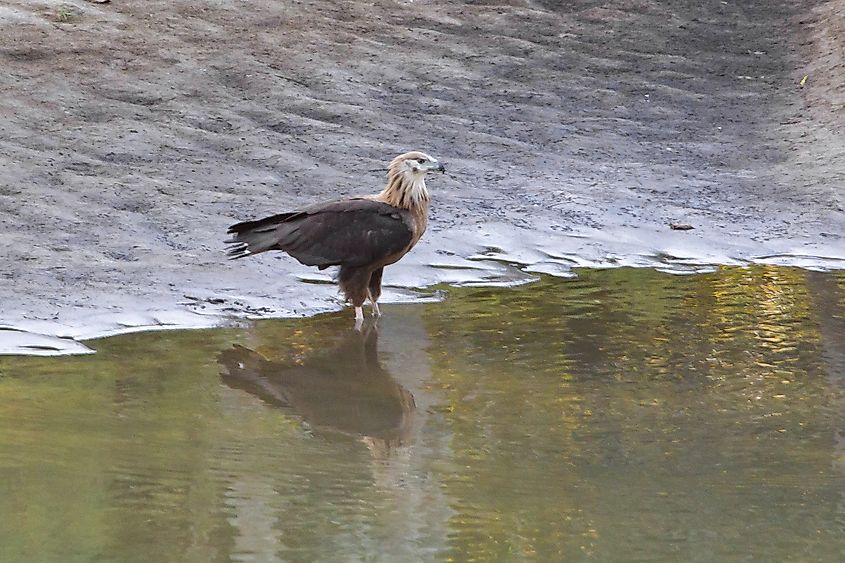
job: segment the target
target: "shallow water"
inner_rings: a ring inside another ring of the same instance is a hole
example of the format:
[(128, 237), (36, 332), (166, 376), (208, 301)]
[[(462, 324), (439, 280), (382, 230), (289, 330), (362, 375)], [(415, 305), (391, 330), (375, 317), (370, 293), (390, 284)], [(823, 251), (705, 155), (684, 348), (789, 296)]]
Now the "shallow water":
[(89, 342), (96, 355), (59, 358), (0, 358), (0, 560), (383, 560), (456, 559), (745, 561), (840, 560), (845, 547), (845, 275), (758, 266), (693, 276), (673, 276), (643, 269), (581, 271), (575, 280), (550, 279), (511, 289), (451, 288), (443, 304), (387, 306), (379, 325), (356, 335), (348, 312), (300, 320), (266, 321), (231, 329), (135, 334)]

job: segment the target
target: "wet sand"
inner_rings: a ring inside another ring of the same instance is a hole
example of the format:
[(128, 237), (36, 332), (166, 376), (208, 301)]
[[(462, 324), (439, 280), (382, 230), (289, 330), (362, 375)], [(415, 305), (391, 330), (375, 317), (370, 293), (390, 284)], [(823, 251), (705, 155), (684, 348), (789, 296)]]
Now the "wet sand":
[[(417, 299), (416, 289), (439, 283), (519, 283), (540, 272), (569, 276), (571, 267), (636, 265), (690, 273), (714, 264), (775, 263), (818, 269), (845, 267), (845, 142), (843, 136), (845, 17), (842, 1), (572, 2), (512, 1), (459, 3), (414, 1), (214, 2), (115, 0), (109, 3), (10, 0), (0, 10), (0, 244), (5, 266), (0, 283), (0, 327), (0, 352), (50, 353), (80, 351), (79, 339), (150, 327), (210, 326), (233, 318), (306, 315), (342, 306), (328, 278), (279, 255), (227, 263), (221, 245), (228, 224), (328, 198), (379, 191), (384, 181), (380, 168), (397, 153), (417, 147), (445, 161), (451, 172), (428, 183), (434, 197), (429, 231), (412, 254), (385, 272), (389, 300)], [(670, 223), (690, 223), (694, 230), (672, 231)]]

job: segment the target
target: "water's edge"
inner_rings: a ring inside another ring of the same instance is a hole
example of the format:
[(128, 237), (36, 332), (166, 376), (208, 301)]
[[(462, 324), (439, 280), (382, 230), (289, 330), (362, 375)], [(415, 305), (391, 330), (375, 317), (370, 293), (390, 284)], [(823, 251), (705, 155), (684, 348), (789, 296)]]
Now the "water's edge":
[[(411, 253), (388, 271), (382, 304), (436, 302), (444, 297), (438, 286), (508, 287), (538, 281), (542, 275), (569, 278), (577, 277), (577, 270), (629, 267), (650, 268), (667, 274), (688, 275), (712, 272), (723, 266), (749, 267), (755, 265), (794, 267), (816, 271), (845, 270), (845, 259), (818, 244), (797, 245), (794, 240), (780, 248), (767, 244), (718, 244), (687, 233), (672, 233), (672, 242), (664, 235), (639, 230), (615, 234), (594, 232), (586, 236), (556, 236), (527, 231), (513, 232), (513, 227), (498, 225), (482, 232), (449, 237), (452, 244), (462, 240), (461, 254), (432, 250), (435, 244), (429, 244)], [(0, 319), (0, 355), (25, 355), (48, 356), (94, 353), (85, 341), (134, 332), (233, 326), (245, 320), (308, 317), (345, 309), (330, 275), (302, 267), (292, 276), (277, 276), (268, 281), (269, 288), (254, 287), (228, 293), (200, 289), (162, 295), (154, 299), (126, 300), (124, 307), (63, 310), (52, 320), (20, 318)], [(506, 250), (498, 244), (505, 241), (521, 241), (514, 249)], [(649, 243), (664, 250), (645, 251)]]

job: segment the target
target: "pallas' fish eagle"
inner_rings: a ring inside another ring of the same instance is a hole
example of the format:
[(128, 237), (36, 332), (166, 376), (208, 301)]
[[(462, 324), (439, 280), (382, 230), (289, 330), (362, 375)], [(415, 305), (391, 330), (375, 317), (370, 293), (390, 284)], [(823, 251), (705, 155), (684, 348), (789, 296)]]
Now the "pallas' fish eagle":
[(322, 270), (331, 266), (340, 266), (337, 279), (341, 290), (354, 307), (356, 321), (363, 321), (363, 303), (369, 298), (375, 317), (380, 315), (378, 304), (384, 267), (396, 262), (417, 243), (427, 226), (429, 195), (425, 182), (426, 173), (433, 170), (445, 171), (444, 165), (425, 153), (413, 151), (395, 157), (389, 164), (386, 187), (378, 194), (315, 204), (293, 211), (232, 225), (227, 231), (234, 236), (226, 242), (231, 245), (227, 256), (236, 259), (271, 250), (283, 250), (303, 264), (317, 267)]

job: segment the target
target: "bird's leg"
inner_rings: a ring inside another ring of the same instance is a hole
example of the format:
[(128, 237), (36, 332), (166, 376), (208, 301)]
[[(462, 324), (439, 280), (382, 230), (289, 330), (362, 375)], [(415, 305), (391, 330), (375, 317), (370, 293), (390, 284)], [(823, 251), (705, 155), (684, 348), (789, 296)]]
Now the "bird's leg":
[(362, 329), (364, 319), (363, 310), (363, 306), (356, 306), (355, 309), (355, 322), (354, 331), (360, 332)]
[(381, 316), (380, 309), (377, 302), (377, 298), (374, 298), (372, 291), (368, 291), (368, 297), (371, 303), (372, 307), (372, 316), (377, 318)]
[(380, 309), (377, 302), (381, 294), (381, 283), (383, 271), (383, 267), (372, 272), (368, 285), (367, 292), (368, 297), (372, 305), (372, 313), (373, 317), (380, 317), (381, 315)]

